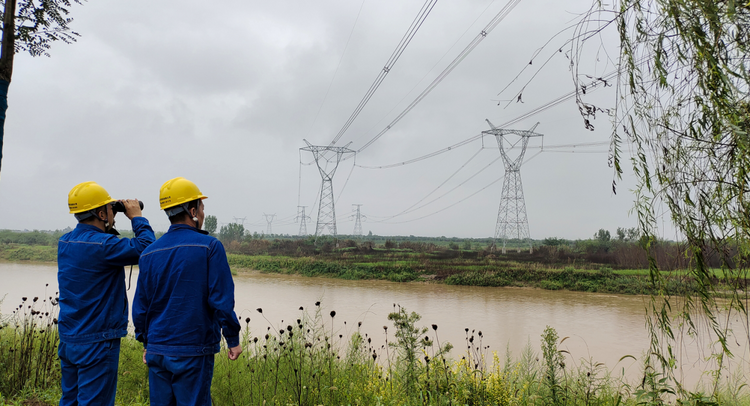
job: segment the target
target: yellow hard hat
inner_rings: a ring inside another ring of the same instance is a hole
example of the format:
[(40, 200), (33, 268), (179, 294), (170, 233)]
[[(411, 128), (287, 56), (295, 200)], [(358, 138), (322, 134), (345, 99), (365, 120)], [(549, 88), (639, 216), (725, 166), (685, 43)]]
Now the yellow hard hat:
[(71, 214), (82, 213), (102, 206), (117, 200), (112, 198), (103, 187), (92, 181), (77, 184), (69, 193), (68, 198), (68, 203)]
[(203, 195), (196, 185), (192, 182), (182, 177), (177, 177), (166, 182), (161, 186), (159, 199), (160, 201), (160, 209), (163, 210), (198, 199), (206, 199), (208, 196)]

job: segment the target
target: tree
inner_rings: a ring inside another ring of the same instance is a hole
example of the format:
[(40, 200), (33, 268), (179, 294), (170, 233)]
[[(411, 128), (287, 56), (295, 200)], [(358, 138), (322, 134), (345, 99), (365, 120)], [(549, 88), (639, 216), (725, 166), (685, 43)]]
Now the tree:
[(216, 232), (218, 222), (216, 217), (212, 215), (207, 215), (205, 219), (203, 227), (205, 231), (212, 235)]
[(622, 242), (625, 241), (626, 237), (626, 232), (624, 228), (618, 227), (616, 231), (617, 236), (617, 240)]
[[(741, 314), (747, 329), (748, 313), (742, 302), (750, 257), (750, 75), (748, 68), (750, 45), (750, 2), (731, 0), (618, 0), (607, 10), (598, 1), (580, 25), (570, 53), (578, 90), (578, 105), (587, 126), (596, 113), (606, 110), (585, 102), (586, 88), (577, 81), (585, 46), (600, 47), (598, 32), (611, 25), (616, 26), (619, 36), (618, 74), (616, 82), (618, 98), (609, 113), (613, 121), (611, 163), (616, 174), (614, 189), (628, 160), (638, 180), (635, 206), (644, 245), (648, 249), (653, 247), (663, 206), (668, 207), (671, 220), (685, 240), (685, 253), (691, 260), (690, 272), (698, 292), (694, 295), (686, 294), (678, 311), (657, 261), (651, 261), (650, 276), (661, 293), (653, 298), (649, 311), (652, 340), (651, 352), (656, 355), (668, 376), (674, 379), (674, 324), (687, 326), (689, 334), (697, 333), (700, 323), (694, 316), (699, 313), (717, 338), (718, 348), (711, 347), (719, 372), (731, 354), (727, 339), (732, 333), (729, 321), (735, 313)], [(709, 269), (708, 260), (712, 255), (721, 258), (721, 269), (717, 272)], [(716, 296), (730, 294), (729, 303), (717, 303)], [(626, 146), (635, 153), (631, 159), (623, 157)], [(714, 394), (718, 387), (720, 373), (715, 373)]]
[(609, 231), (603, 229), (599, 229), (597, 233), (594, 234), (594, 239), (601, 243), (608, 243), (611, 239), (611, 235)]
[(224, 243), (235, 241), (239, 241), (243, 238), (244, 232), (244, 226), (240, 224), (234, 223), (230, 223), (221, 227), (218, 238)]
[(545, 238), (542, 243), (542, 245), (549, 246), (559, 246), (568, 244), (568, 241), (564, 239), (555, 237), (551, 237), (549, 238)]
[(17, 52), (24, 51), (33, 56), (49, 56), (48, 51), (54, 41), (61, 41), (67, 43), (74, 43), (78, 34), (69, 30), (69, 25), (73, 20), (67, 17), (69, 13), (69, 9), (73, 2), (80, 4), (80, 0), (6, 0), (4, 4), (2, 38), (0, 45), (0, 170), (2, 161), (2, 150), (4, 135), (4, 126), (7, 108), (7, 95), (12, 76), (14, 56)]

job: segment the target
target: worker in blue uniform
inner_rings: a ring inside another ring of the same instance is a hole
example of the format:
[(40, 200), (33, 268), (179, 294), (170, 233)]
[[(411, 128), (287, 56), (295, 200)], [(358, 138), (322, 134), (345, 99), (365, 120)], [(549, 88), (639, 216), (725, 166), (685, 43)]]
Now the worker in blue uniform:
[(175, 405), (211, 405), (210, 389), (214, 366), (214, 355), (220, 351), (221, 332), (227, 343), (229, 360), (236, 360), (242, 351), (239, 340), (240, 325), (234, 310), (234, 285), (223, 244), (201, 229), (205, 217), (203, 199), (207, 199), (194, 183), (184, 178), (179, 177), (166, 182), (160, 190), (160, 204), (172, 223), (168, 232), (143, 252), (139, 264), (140, 271), (132, 311), (136, 337), (144, 346), (144, 361), (149, 367), (150, 406)]
[(118, 238), (114, 228), (116, 211), (112, 208), (118, 201), (110, 197), (106, 190), (95, 182), (85, 182), (75, 186), (68, 195), (69, 210), (78, 220), (77, 228), (59, 238), (58, 249), (59, 319), (58, 329), (60, 341), (58, 352), (61, 365), (61, 380), (62, 396), (59, 405), (114, 405), (121, 338), (127, 334), (128, 314), (124, 266), (137, 264), (141, 253), (147, 246), (155, 241), (155, 237), (147, 219), (143, 218), (138, 199), (120, 200), (126, 216), (130, 219), (135, 238)]

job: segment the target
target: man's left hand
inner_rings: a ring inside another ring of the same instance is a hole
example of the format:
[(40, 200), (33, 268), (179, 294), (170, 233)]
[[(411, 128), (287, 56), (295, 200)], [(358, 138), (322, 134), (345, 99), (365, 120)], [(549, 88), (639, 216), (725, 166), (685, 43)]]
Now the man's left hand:
[(241, 345), (239, 345), (235, 347), (229, 348), (228, 353), (228, 358), (231, 360), (236, 360), (242, 352), (242, 348)]
[(121, 201), (125, 208), (125, 215), (131, 220), (135, 217), (142, 217), (142, 213), (138, 199), (123, 199)]

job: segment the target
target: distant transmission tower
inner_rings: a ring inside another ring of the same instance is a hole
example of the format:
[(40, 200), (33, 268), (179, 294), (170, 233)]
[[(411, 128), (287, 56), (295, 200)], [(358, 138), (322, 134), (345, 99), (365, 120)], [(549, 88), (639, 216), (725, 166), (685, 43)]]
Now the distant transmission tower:
[(355, 213), (356, 211), (355, 218), (355, 223), (353, 235), (359, 237), (363, 236), (361, 221), (364, 217), (366, 220), (366, 216), (361, 215), (361, 213), (360, 209), (362, 205), (363, 204), (354, 204), (351, 206), (356, 207)]
[(235, 222), (236, 223), (241, 220), (243, 222), (239, 223), (242, 224), (244, 228), (244, 222), (246, 219), (246, 217), (241, 218), (237, 217), (233, 217), (233, 218)]
[(272, 232), (272, 224), (273, 220), (276, 215), (277, 214), (271, 214), (271, 215), (263, 213), (266, 219), (267, 225), (267, 232), (266, 234), (270, 236), (270, 235), (274, 234)]
[(311, 218), (305, 214), (305, 210), (306, 206), (298, 206), (298, 212), (297, 216), (294, 220), (300, 222), (299, 236), (307, 236), (307, 232), (306, 221)]
[[(505, 174), (494, 239), (503, 238), (502, 253), (506, 253), (507, 240), (515, 238), (529, 244), (529, 252), (532, 252), (527, 215), (526, 210), (520, 171), (530, 137), (543, 136), (533, 132), (539, 123), (535, 124), (530, 130), (514, 130), (497, 128), (488, 120), (486, 120), (492, 130), (483, 131), (482, 134), (490, 134), (495, 136), (504, 162)], [(521, 152), (514, 160), (508, 156), (505, 143), (509, 145), (508, 150), (515, 149), (520, 141)], [(505, 137), (510, 134), (521, 137), (513, 143), (509, 142)]]
[[(335, 238), (337, 234), (334, 202), (333, 185), (332, 179), (343, 156), (347, 154), (353, 154), (356, 152), (348, 148), (351, 142), (343, 147), (323, 146), (314, 146), (305, 140), (307, 146), (300, 149), (312, 153), (322, 179), (318, 215), (315, 234), (317, 238), (325, 233), (331, 235)], [(333, 168), (328, 168), (330, 164)]]

